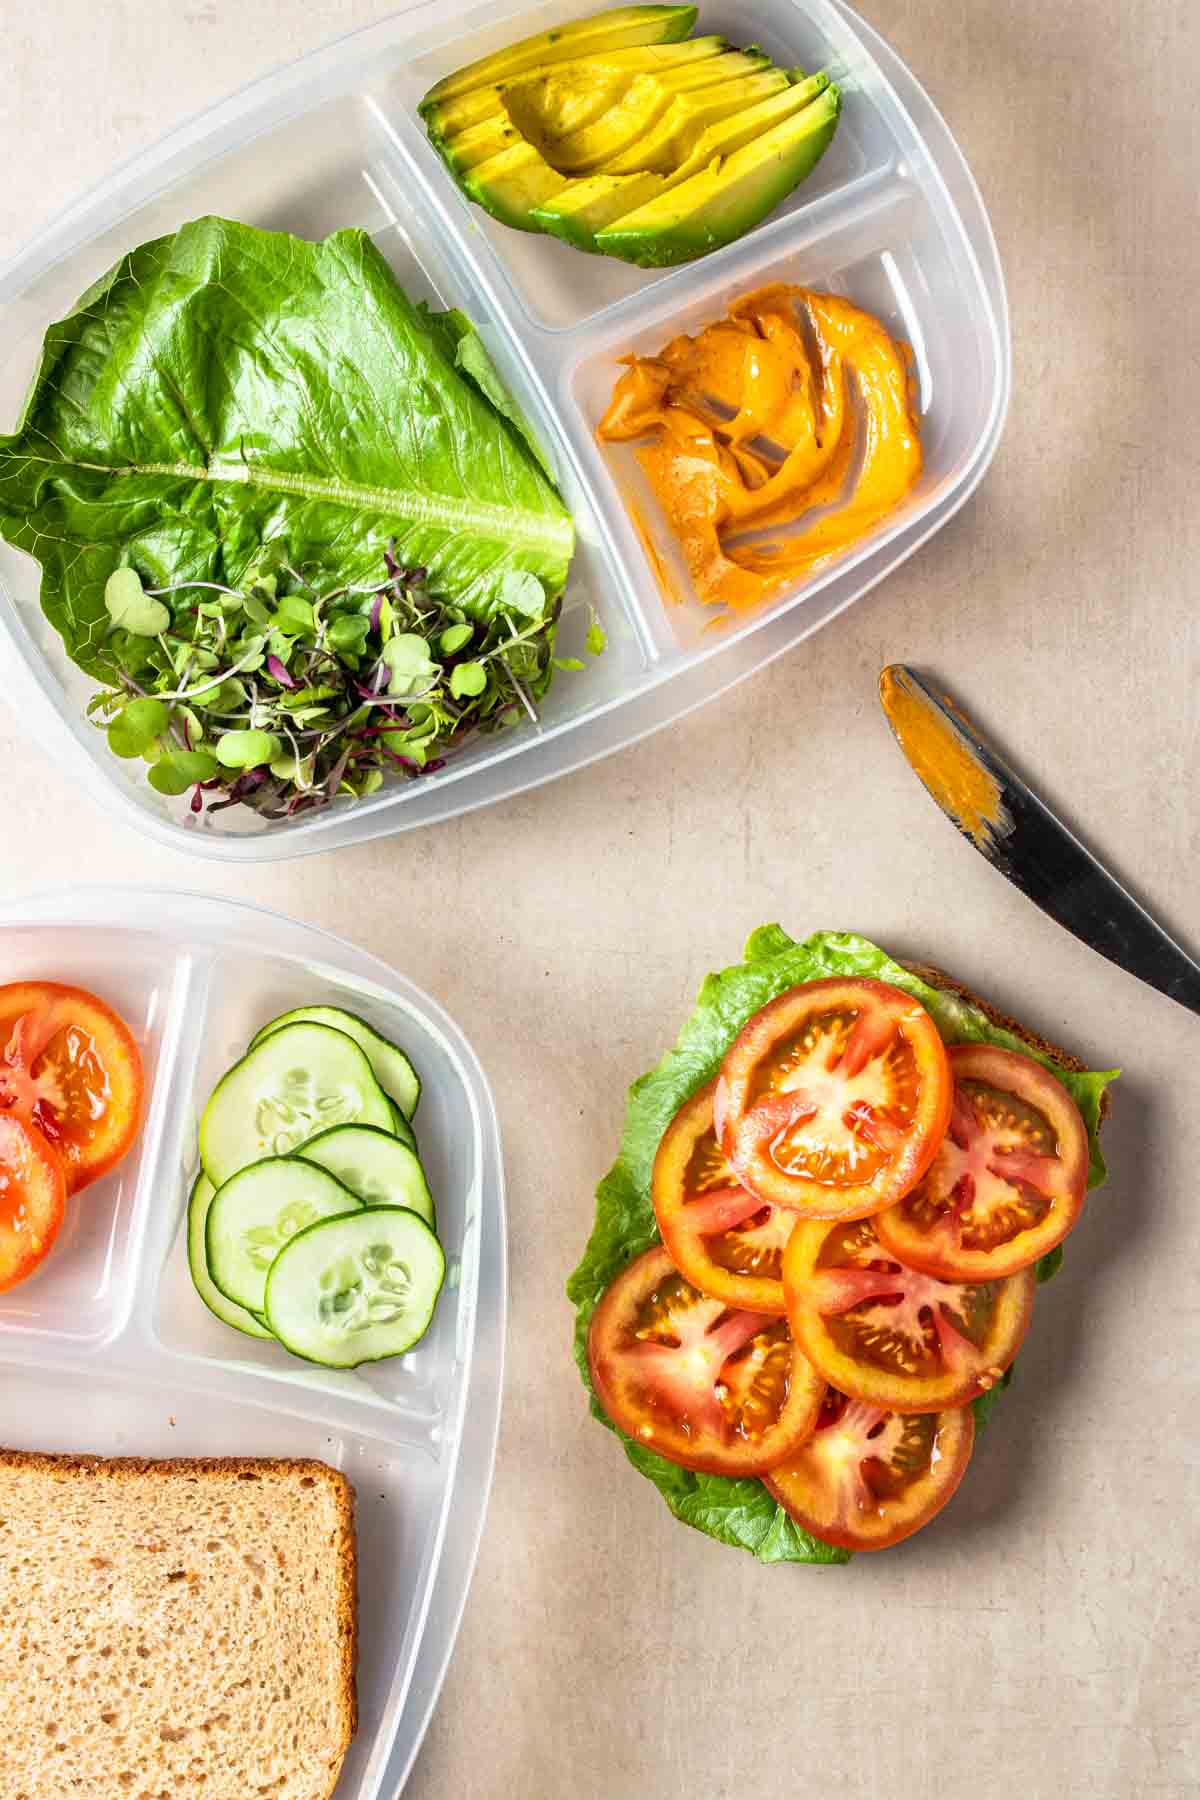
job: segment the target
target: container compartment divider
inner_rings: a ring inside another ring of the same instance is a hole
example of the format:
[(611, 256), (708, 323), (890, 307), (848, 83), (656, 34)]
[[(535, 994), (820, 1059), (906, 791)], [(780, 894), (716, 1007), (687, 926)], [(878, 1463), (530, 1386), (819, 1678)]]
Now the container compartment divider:
[[(582, 550), (605, 560), (604, 572), (588, 584), (598, 589), (612, 584), (644, 665), (656, 663), (659, 653), (656, 634), (646, 630), (643, 611), (626, 575), (624, 561), (615, 555), (607, 518), (593, 505), (592, 492), (556, 416), (551, 395), (559, 352), (553, 348), (548, 356), (535, 354), (536, 333), (513, 308), (472, 240), (472, 221), (457, 218), (456, 190), (445, 196), (429, 163), (430, 152), (413, 121), (372, 98), (367, 104), (388, 150), (370, 165), (371, 183), (393, 210), (404, 236), (416, 224), (410, 194), (415, 190), (433, 218), (435, 250), (424, 252), (438, 274), (440, 290), (472, 316), (496, 365), (547, 448), (576, 521)], [(596, 609), (610, 617), (613, 600), (607, 593)]]
[[(176, 1217), (167, 1198), (177, 1193), (185, 1147), (190, 1136), (194, 1144), (195, 1122), (191, 1099), (194, 1074), (201, 1057), (213, 960), (208, 948), (182, 948), (175, 960), (166, 1008), (160, 1055), (160, 1075), (151, 1094), (151, 1107), (145, 1123), (143, 1157), (130, 1236), (129, 1336), (141, 1338), (149, 1326), (150, 1269), (155, 1266), (173, 1231)], [(134, 1348), (123, 1344), (123, 1354)]]

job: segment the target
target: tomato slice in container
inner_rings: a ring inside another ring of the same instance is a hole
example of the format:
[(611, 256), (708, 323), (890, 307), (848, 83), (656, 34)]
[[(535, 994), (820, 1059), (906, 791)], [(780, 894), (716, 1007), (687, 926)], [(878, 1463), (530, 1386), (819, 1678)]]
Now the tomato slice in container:
[(963, 1405), (996, 1384), (1016, 1356), (1032, 1317), (1036, 1280), (1033, 1268), (987, 1283), (946, 1282), (903, 1264), (880, 1244), (873, 1219), (846, 1223), (804, 1222), (794, 1233), (784, 1257), (784, 1282), (793, 1339), (837, 1391), (864, 1403), (902, 1412), (934, 1412)]
[(731, 1306), (782, 1317), (786, 1311), (782, 1279), (782, 1255), (796, 1221), (795, 1212), (765, 1203), (742, 1186), (717, 1141), (713, 1120), (714, 1081), (686, 1100), (662, 1138), (655, 1160), (652, 1179), (652, 1197), (660, 1233), (677, 1270), (700, 1291)]
[(809, 983), (784, 993), (749, 1020), (724, 1058), (715, 1101), (717, 1127), (724, 1149), (743, 1184), (764, 1201), (819, 1219), (857, 1219), (884, 1210), (916, 1185), (932, 1161), (949, 1122), (952, 1088), (946, 1051), (931, 1017), (916, 1000), (889, 984), (871, 980), (828, 979)]
[(78, 1191), (109, 1170), (128, 1150), (140, 1125), (144, 1082), (140, 1052), (126, 1024), (103, 1001), (81, 989), (52, 982), (34, 981), (0, 986), (0, 1116), (7, 1112), (36, 1126), (63, 1160), (69, 1191)]
[(974, 1440), (974, 1417), (969, 1407), (933, 1413), (905, 1414), (849, 1399), (829, 1388), (815, 1433), (794, 1455), (763, 1478), (768, 1489), (800, 1525), (828, 1543), (856, 1551), (882, 1550), (914, 1534), (940, 1511), (956, 1491), (970, 1459)]
[(67, 1190), (63, 1163), (36, 1127), (12, 1114), (0, 1114), (0, 1292), (12, 1287), (29, 1276), (52, 1248), (62, 1220)]
[(1080, 1217), (1087, 1189), (1088, 1133), (1074, 1101), (1055, 1076), (1029, 1057), (987, 1045), (959, 1045), (949, 1051), (955, 1089), (948, 1134), (919, 1186), (876, 1219), (876, 1231), (885, 1249), (913, 1267), (948, 1280), (984, 1281), (1009, 1275), (1036, 1262), (1064, 1239)]
[(678, 1273), (666, 1249), (658, 1245), (631, 1262), (608, 1287), (594, 1312), (589, 1335), (589, 1359), (594, 1388), (607, 1416), (636, 1442), (687, 1468), (703, 1472), (741, 1476), (757, 1475), (783, 1461), (813, 1431), (826, 1385), (792, 1343), (785, 1320), (764, 1314), (735, 1310), (701, 1293)]

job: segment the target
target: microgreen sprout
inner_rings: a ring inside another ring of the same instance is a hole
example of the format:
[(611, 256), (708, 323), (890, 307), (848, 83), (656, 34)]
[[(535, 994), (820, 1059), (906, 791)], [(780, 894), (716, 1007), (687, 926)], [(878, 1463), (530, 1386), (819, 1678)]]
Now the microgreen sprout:
[(169, 609), (144, 589), (136, 571), (128, 567), (120, 567), (113, 571), (106, 582), (104, 598), (105, 606), (113, 625), (139, 637), (153, 637), (165, 630), (170, 623)]
[[(471, 736), (538, 719), (538, 705), (557, 668), (580, 668), (579, 660), (553, 657), (559, 607), (531, 572), (505, 574), (489, 615), (479, 619), (430, 589), (426, 568), (403, 566), (391, 541), (377, 582), (348, 581), (325, 591), (306, 570), (265, 552), (238, 585), (209, 579), (179, 579), (149, 587), (131, 566), (114, 570), (105, 588), (111, 684), (92, 699), (87, 712), (104, 727), (114, 755), (146, 760), (150, 785), (163, 796), (190, 795), (193, 814), (242, 804), (267, 819), (286, 819), (344, 798), (366, 798), (392, 777), (415, 779), (433, 772)], [(604, 649), (604, 632), (593, 616), (585, 646), (594, 655)]]

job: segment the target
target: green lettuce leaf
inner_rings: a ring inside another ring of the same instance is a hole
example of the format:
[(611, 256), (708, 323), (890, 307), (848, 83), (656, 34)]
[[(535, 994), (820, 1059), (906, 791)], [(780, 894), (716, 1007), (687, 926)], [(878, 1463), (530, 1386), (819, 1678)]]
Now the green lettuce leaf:
[[(714, 1077), (729, 1046), (751, 1014), (794, 985), (824, 977), (865, 976), (886, 981), (912, 994), (928, 1009), (946, 1043), (981, 1041), (1033, 1055), (1028, 1046), (959, 998), (930, 987), (860, 935), (822, 931), (798, 943), (776, 924), (752, 932), (741, 963), (706, 977), (695, 1007), (673, 1048), (654, 1069), (632, 1084), (619, 1159), (598, 1187), (595, 1224), (582, 1259), (567, 1283), (567, 1295), (576, 1308), (574, 1353), (596, 1417), (609, 1424), (592, 1393), (587, 1361), (587, 1335), (596, 1302), (621, 1267), (659, 1239), (649, 1189), (658, 1143), (676, 1111), (691, 1094)], [(734, 1480), (684, 1471), (617, 1432), (632, 1463), (655, 1484), (675, 1516), (721, 1541), (748, 1550), (763, 1562), (835, 1563), (848, 1560), (847, 1553), (824, 1544), (799, 1528), (757, 1480)], [(1039, 1056), (1072, 1093), (1088, 1127), (1091, 1156), (1089, 1187), (1099, 1186), (1106, 1176), (1097, 1133), (1104, 1091), (1117, 1072), (1075, 1073)], [(1007, 1380), (976, 1404), (977, 1423), (985, 1424)], [(1054, 1251), (1039, 1268), (1039, 1278), (1050, 1279), (1062, 1257)]]
[(0, 535), (41, 562), (43, 608), (81, 667), (106, 676), (104, 585), (112, 570), (128, 562), (150, 586), (203, 578), (237, 586), (247, 569), (281, 555), (320, 588), (376, 581), (391, 537), (404, 564), (428, 568), (430, 589), (483, 622), (496, 610), (505, 576), (531, 574), (552, 604), (564, 586), (574, 542), (572, 522), (509, 399), (497, 406), (498, 381), (471, 329), (446, 328), (410, 303), (366, 233), (346, 229), (317, 244), (206, 217), (131, 252), (83, 296), (70, 316), (48, 329), (34, 384), (15, 433), (0, 437)]
[(418, 309), (427, 323), (433, 328), (442, 332), (457, 369), (472, 380), (495, 409), (513, 425), (551, 481), (555, 476), (545, 451), (529, 422), (516, 403), (495, 367), (478, 330), (468, 316), (456, 309), (437, 314), (422, 303)]

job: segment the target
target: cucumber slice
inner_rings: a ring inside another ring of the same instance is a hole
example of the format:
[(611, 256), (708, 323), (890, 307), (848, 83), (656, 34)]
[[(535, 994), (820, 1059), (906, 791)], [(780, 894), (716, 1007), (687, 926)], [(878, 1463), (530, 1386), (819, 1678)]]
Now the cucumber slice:
[(265, 1157), (284, 1157), (319, 1132), (339, 1124), (360, 1122), (390, 1129), (391, 1115), (388, 1099), (375, 1080), (370, 1063), (362, 1049), (344, 1033), (319, 1023), (299, 1023), (281, 1028), (259, 1042), (218, 1082), (203, 1112), (198, 1136), (205, 1173), (218, 1189), (239, 1171)]
[(415, 1153), (418, 1153), (418, 1146), (416, 1137), (412, 1127), (393, 1100), (391, 1103), (393, 1135)]
[(434, 1206), (421, 1164), (414, 1152), (390, 1134), (373, 1127), (352, 1125), (335, 1127), (307, 1141), (297, 1156), (324, 1168), (369, 1207), (388, 1206), (409, 1208), (435, 1229)]
[(406, 1119), (411, 1119), (417, 1107), (421, 1089), (420, 1080), (407, 1055), (396, 1045), (385, 1038), (363, 1019), (342, 1009), (330, 1006), (314, 1006), (295, 1009), (279, 1016), (261, 1029), (251, 1041), (251, 1049), (280, 1029), (302, 1021), (319, 1023), (341, 1031), (353, 1039), (368, 1057), (377, 1081), (387, 1095), (396, 1102)]
[(202, 1171), (194, 1183), (189, 1197), (188, 1214), (188, 1260), (193, 1283), (202, 1302), (222, 1322), (250, 1336), (268, 1340), (273, 1339), (273, 1334), (257, 1316), (229, 1299), (217, 1288), (209, 1273), (206, 1250), (206, 1224), (211, 1202), (216, 1190)]
[(265, 1313), (265, 1292), (268, 1273), (283, 1245), (313, 1223), (360, 1211), (362, 1202), (325, 1170), (296, 1158), (269, 1158), (241, 1171), (219, 1188), (210, 1202), (205, 1235), (206, 1260), (212, 1280), (226, 1297), (253, 1313)]
[(405, 1353), (426, 1332), (444, 1279), (445, 1259), (436, 1236), (414, 1212), (402, 1208), (372, 1207), (341, 1218), (323, 1220), (298, 1233), (276, 1256), (266, 1282), (266, 1316), (273, 1332), (290, 1352), (328, 1367), (349, 1368)]

